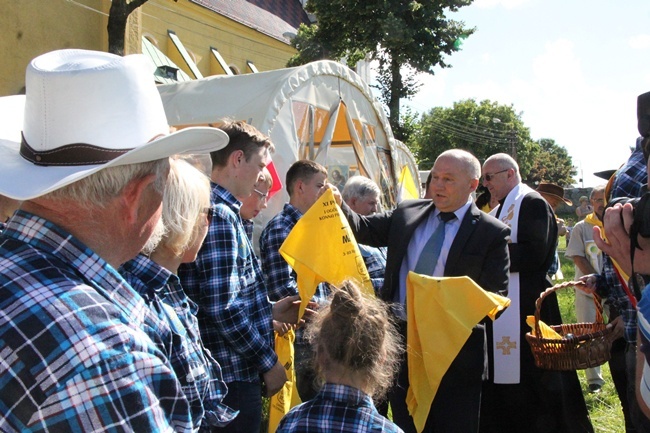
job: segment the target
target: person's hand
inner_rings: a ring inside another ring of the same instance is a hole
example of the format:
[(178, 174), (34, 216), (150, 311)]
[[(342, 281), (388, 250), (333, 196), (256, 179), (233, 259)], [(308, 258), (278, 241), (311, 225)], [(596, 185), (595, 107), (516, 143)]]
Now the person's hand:
[(584, 283), (574, 286), (587, 294), (594, 294), (596, 290), (596, 286), (598, 278), (598, 274), (588, 274), (590, 275), (585, 275), (579, 278), (578, 282)]
[[(607, 241), (604, 240), (602, 231), (598, 227), (594, 227), (594, 240), (597, 246), (604, 252), (610, 256), (620, 265), (624, 272), (630, 275), (632, 270), (632, 265), (630, 259), (630, 228), (633, 222), (633, 207), (629, 202), (624, 205), (619, 205), (606, 209), (603, 223), (604, 225)], [(650, 239), (638, 236), (637, 239), (642, 249), (637, 248), (635, 251), (635, 271), (644, 274), (650, 274)]]
[(276, 320), (273, 320), (273, 328), (276, 333), (281, 336), (285, 335), (285, 334), (290, 331), (288, 330), (295, 329), (296, 325), (283, 322), (280, 322)]
[(618, 316), (608, 324), (607, 325), (608, 328), (612, 327), (613, 328), (614, 328), (610, 339), (615, 340), (624, 336), (625, 327), (621, 316)]
[[(281, 299), (273, 304), (272, 311), (273, 319), (277, 321), (292, 324), (298, 324), (298, 317), (300, 306), (300, 295), (293, 295)], [(304, 322), (305, 319), (309, 319), (314, 313), (313, 309), (317, 304), (310, 302), (305, 310), (304, 314), (300, 322)]]
[(325, 186), (325, 188), (332, 190), (333, 195), (337, 205), (341, 206), (342, 201), (342, 196), (338, 188), (332, 184), (328, 183)]
[(272, 368), (263, 374), (263, 379), (265, 387), (265, 397), (271, 397), (281, 390), (287, 380), (286, 372), (283, 366), (278, 361)]

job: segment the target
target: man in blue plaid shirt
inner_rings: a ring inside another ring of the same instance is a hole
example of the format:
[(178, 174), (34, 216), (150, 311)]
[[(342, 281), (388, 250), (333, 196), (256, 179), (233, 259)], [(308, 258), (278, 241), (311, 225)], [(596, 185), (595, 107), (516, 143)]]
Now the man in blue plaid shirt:
[(223, 404), (240, 411), (239, 415), (228, 427), (228, 431), (250, 432), (259, 430), (261, 419), (262, 381), (269, 397), (280, 390), (286, 380), (286, 374), (275, 353), (272, 329), (272, 311), (261, 270), (239, 214), (241, 203), (236, 197), (248, 197), (268, 161), (268, 153), (273, 147), (269, 139), (253, 127), (242, 122), (232, 122), (221, 127), (229, 136), (229, 145), (223, 150), (211, 153), (213, 168), (211, 177), (213, 190), (211, 198), (215, 211), (207, 236), (195, 262), (180, 266), (179, 275), (183, 288), (199, 306), (199, 323), (204, 343), (220, 364), (229, 390)]
[(138, 253), (149, 237), (160, 216), (161, 200), (171, 154), (205, 152), (225, 146), (226, 135), (214, 128), (190, 128), (170, 135), (160, 96), (150, 76), (154, 68), (142, 55), (121, 57), (105, 53), (80, 50), (61, 50), (39, 56), (29, 64), (26, 76), (27, 90), (22, 144), (0, 139), (0, 163), (3, 173), (0, 183), (0, 194), (24, 201), (0, 237), (0, 414), (0, 432), (45, 431), (191, 431), (192, 424), (188, 402), (168, 360), (167, 341), (172, 336), (169, 328), (152, 313), (143, 300), (115, 270)]
[[(260, 256), (269, 296), (271, 300), (277, 300), (283, 297), (298, 294), (296, 274), (279, 252), (280, 247), (295, 225), (302, 216), (317, 200), (324, 191), (327, 183), (327, 170), (318, 163), (307, 160), (298, 160), (287, 170), (285, 185), (290, 198), (281, 212), (271, 219), (263, 230), (260, 237)], [(306, 401), (314, 397), (318, 391), (314, 383), (316, 376), (311, 364), (311, 348), (303, 338), (303, 331), (299, 329), (296, 336), (295, 348), (296, 383), (301, 400)], [(312, 300), (318, 303), (325, 302), (329, 293), (325, 283), (320, 283)]]

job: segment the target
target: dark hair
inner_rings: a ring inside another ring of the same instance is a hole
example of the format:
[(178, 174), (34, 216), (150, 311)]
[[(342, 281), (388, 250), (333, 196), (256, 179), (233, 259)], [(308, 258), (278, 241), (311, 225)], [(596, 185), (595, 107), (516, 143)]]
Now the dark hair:
[(228, 159), (232, 153), (238, 150), (242, 150), (244, 154), (246, 161), (249, 161), (251, 156), (261, 147), (267, 147), (269, 151), (273, 151), (274, 147), (269, 137), (261, 133), (257, 128), (242, 121), (228, 121), (218, 127), (222, 130), (229, 136), (229, 143), (225, 148), (210, 153), (213, 166), (223, 167), (226, 166)]
[(287, 191), (290, 197), (293, 193), (293, 188), (297, 180), (309, 181), (314, 174), (321, 173), (327, 175), (327, 170), (321, 165), (315, 162), (308, 160), (298, 160), (291, 165), (286, 174), (285, 182)]
[(475, 200), (475, 205), (480, 209), (482, 209), (485, 205), (489, 205), (491, 199), (491, 195), (490, 191), (486, 188), (482, 186), (481, 185), (477, 191), (478, 193), (480, 188), (480, 190), (482, 190)]
[(371, 393), (376, 398), (382, 397), (389, 387), (398, 368), (398, 359), (403, 347), (394, 325), (389, 318), (386, 304), (382, 301), (366, 294), (352, 281), (345, 281), (340, 289), (334, 288), (329, 303), (307, 327), (307, 337), (313, 347), (315, 367), (322, 379), (326, 371), (331, 368), (341, 368), (363, 376)]

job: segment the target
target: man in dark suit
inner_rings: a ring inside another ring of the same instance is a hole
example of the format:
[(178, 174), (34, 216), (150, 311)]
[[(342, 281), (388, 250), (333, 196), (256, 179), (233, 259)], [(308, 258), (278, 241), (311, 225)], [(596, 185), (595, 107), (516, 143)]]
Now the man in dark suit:
[[(405, 312), (406, 274), (412, 270), (421, 273), (420, 258), (427, 255), (429, 241), (439, 225), (443, 224), (444, 240), (437, 258), (428, 264), (429, 274), (435, 276), (468, 276), (484, 289), (505, 294), (507, 290), (509, 262), (507, 245), (509, 233), (508, 227), (492, 217), (480, 211), (474, 204), (471, 194), (479, 186), (480, 164), (474, 156), (463, 150), (454, 149), (442, 153), (434, 163), (429, 189), (432, 200), (407, 200), (400, 203), (395, 210), (366, 217), (355, 214), (345, 204), (341, 205), (358, 242), (377, 247), (388, 246), (384, 287), (380, 294), (383, 299), (392, 303), (402, 335), (406, 336)], [(444, 376), (431, 407), (424, 432), (478, 432), (481, 384), (485, 369), (485, 329), (483, 324), (478, 324)], [(408, 388), (407, 353), (403, 357), (399, 376), (389, 395), (394, 421), (406, 432), (416, 432), (405, 402)]]
[[(551, 286), (547, 273), (554, 259), (558, 231), (555, 216), (550, 206), (539, 193), (522, 183), (518, 165), (514, 159), (506, 154), (501, 153), (490, 156), (483, 165), (483, 184), (500, 203), (491, 213), (511, 228), (511, 241), (508, 246), (510, 255), (510, 273), (509, 294), (512, 304), (494, 324), (490, 347), (490, 355), (494, 360), (489, 380), (484, 383), (481, 408), (481, 433), (508, 433), (533, 432), (576, 433), (593, 432), (578, 379), (575, 371), (565, 372), (542, 370), (535, 366), (533, 355), (524, 336), (530, 328), (526, 325), (526, 316), (535, 314), (535, 302), (543, 291)], [(545, 298), (540, 314), (541, 320), (550, 325), (561, 324), (558, 302), (554, 293)]]

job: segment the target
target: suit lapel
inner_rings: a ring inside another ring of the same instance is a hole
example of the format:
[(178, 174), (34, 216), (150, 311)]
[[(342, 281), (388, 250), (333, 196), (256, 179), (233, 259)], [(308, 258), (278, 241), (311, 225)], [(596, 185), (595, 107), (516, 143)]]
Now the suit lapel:
[(452, 244), (448, 254), (445, 269), (444, 276), (451, 276), (455, 275), (454, 271), (454, 267), (458, 264), (465, 245), (468, 240), (477, 226), (481, 211), (473, 204), (472, 204), (466, 213)]
[[(402, 208), (398, 207), (393, 214), (393, 220), (391, 224), (391, 228), (386, 269), (386, 278), (391, 278), (394, 276), (396, 282), (402, 262), (407, 252), (409, 243), (416, 229), (435, 207), (432, 202), (428, 203), (424, 203), (410, 204)], [(391, 285), (387, 286), (393, 290), (396, 286)]]

